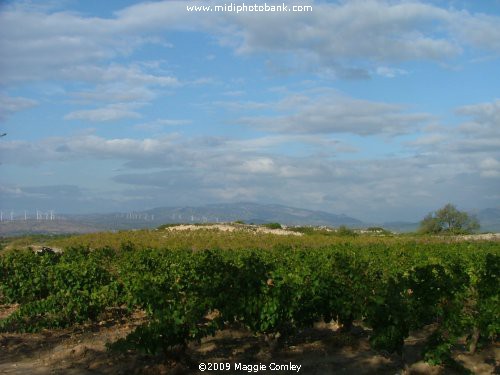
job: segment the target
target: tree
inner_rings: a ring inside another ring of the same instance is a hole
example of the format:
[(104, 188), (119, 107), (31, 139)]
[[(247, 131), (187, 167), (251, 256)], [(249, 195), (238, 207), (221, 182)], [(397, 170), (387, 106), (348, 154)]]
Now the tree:
[(448, 203), (445, 206), (438, 210), (425, 216), (425, 217), (420, 223), (420, 232), (434, 234), (441, 233), (464, 234), (471, 233), (478, 230), (480, 227), (478, 220), (473, 216), (471, 216), (465, 212), (460, 211), (452, 204)]

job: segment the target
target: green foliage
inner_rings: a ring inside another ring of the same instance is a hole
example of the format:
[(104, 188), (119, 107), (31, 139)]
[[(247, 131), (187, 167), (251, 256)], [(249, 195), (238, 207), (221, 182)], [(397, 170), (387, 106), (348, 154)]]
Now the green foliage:
[(97, 251), (90, 253), (85, 249), (69, 249), (64, 255), (50, 254), (39, 255), (29, 251), (12, 252), (1, 258), (0, 289), (7, 303), (20, 303), (21, 307), (14, 314), (0, 322), (0, 330), (36, 331), (46, 327), (63, 327), (89, 320), (95, 320), (108, 306), (112, 306), (120, 300), (120, 286), (111, 275), (101, 264), (106, 257), (106, 250)]
[(300, 233), (311, 236), (317, 235), (314, 237), (319, 238), (325, 238), (325, 236), (333, 236), (336, 234), (335, 231), (329, 228), (324, 227), (302, 226), (298, 226), (294, 227), (287, 227), (287, 230)]
[(420, 223), (420, 232), (430, 234), (446, 233), (455, 234), (462, 234), (471, 233), (479, 230), (480, 226), (478, 220), (464, 212), (458, 210), (452, 204), (448, 204), (433, 213), (429, 213)]
[(296, 227), (292, 227), (286, 228), (291, 231), (309, 235), (311, 235), (315, 234), (317, 229), (313, 227), (309, 226), (294, 226)]
[(476, 324), (485, 339), (496, 340), (500, 334), (500, 294), (499, 290), (500, 280), (500, 255), (496, 254), (487, 254), (484, 263), (484, 268), (481, 270), (476, 288), (477, 288), (477, 311), (475, 315), (476, 319)]
[[(433, 363), (446, 361), (457, 338), (469, 335), (474, 330), (478, 329), (483, 340), (497, 340), (500, 329), (499, 302), (500, 246), (495, 242), (461, 243), (448, 243), (426, 238), (420, 241), (370, 236), (362, 237), (325, 236), (315, 233), (294, 238), (257, 235), (253, 233), (220, 233), (206, 230), (197, 232), (160, 234), (177, 245), (170, 249), (153, 241), (149, 231), (125, 232), (117, 237), (110, 234), (105, 245), (95, 249), (87, 242), (66, 249), (62, 255), (50, 254), (39, 255), (29, 251), (8, 251), (0, 256), (0, 294), (4, 303), (20, 303), (21, 307), (16, 313), (0, 321), (0, 330), (34, 331), (47, 327), (63, 327), (88, 321), (96, 321), (109, 309), (126, 306), (128, 311), (141, 310), (146, 314), (145, 322), (126, 338), (116, 343), (115, 347), (139, 349), (150, 354), (177, 346), (184, 347), (191, 341), (198, 341), (235, 322), (258, 334), (285, 336), (321, 320), (327, 321), (336, 320), (347, 329), (356, 321), (362, 321), (372, 328), (370, 342), (374, 348), (391, 352), (401, 352), (406, 338), (411, 331), (432, 324), (436, 329), (425, 350), (424, 356)], [(220, 248), (217, 235), (226, 240), (228, 248)]]
[(336, 232), (337, 235), (342, 236), (354, 237), (357, 236), (357, 233), (356, 233), (351, 229), (344, 225), (340, 225)]
[(391, 232), (387, 230), (382, 227), (369, 227), (365, 230), (368, 232), (375, 234), (385, 235), (389, 235), (393, 234)]
[(0, 295), (3, 295), (3, 303), (26, 303), (32, 301), (46, 298), (50, 292), (50, 272), (53, 266), (59, 262), (59, 256), (56, 254), (45, 254), (41, 256), (30, 250), (9, 252), (0, 258)]
[(271, 229), (282, 229), (282, 227), (280, 223), (274, 222), (272, 223), (267, 223), (262, 225), (265, 227)]
[(382, 232), (387, 231), (384, 228), (380, 227), (368, 227), (366, 230), (370, 232)]

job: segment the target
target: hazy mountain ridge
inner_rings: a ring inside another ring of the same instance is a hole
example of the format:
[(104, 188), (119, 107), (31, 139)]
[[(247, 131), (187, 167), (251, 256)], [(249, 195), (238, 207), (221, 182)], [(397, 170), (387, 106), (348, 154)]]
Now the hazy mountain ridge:
[(471, 213), (476, 216), (480, 223), (481, 227), (481, 231), (492, 232), (500, 232), (500, 207), (493, 208), (487, 208)]
[[(229, 204), (210, 204), (198, 207), (161, 207), (139, 212), (122, 213), (102, 215), (92, 215), (94, 219), (123, 224), (130, 222), (157, 223), (155, 224), (174, 223), (232, 222), (238, 220), (258, 224), (272, 222), (277, 222), (287, 225), (327, 225), (332, 226), (345, 225), (359, 227), (363, 226), (363, 222), (349, 216), (297, 208), (273, 204), (241, 203), (233, 203)], [(88, 221), (92, 218), (88, 215), (84, 215)]]
[[(53, 234), (70, 233), (83, 233), (112, 230), (121, 230), (147, 228), (153, 228), (162, 224), (183, 223), (228, 222), (241, 221), (258, 224), (276, 222), (287, 225), (303, 225), (336, 227), (343, 225), (354, 228), (360, 228), (372, 226), (380, 226), (395, 232), (410, 232), (418, 229), (419, 223), (397, 221), (380, 224), (374, 223), (365, 223), (355, 218), (342, 214), (338, 214), (292, 207), (275, 204), (242, 203), (212, 204), (196, 207), (160, 207), (142, 211), (108, 213), (104, 214), (72, 215), (60, 215), (57, 220), (23, 220), (5, 221), (0, 224), (0, 235), (19, 235), (33, 233), (49, 233)], [(500, 232), (500, 208), (487, 208), (471, 212), (480, 220), (482, 232)]]
[[(500, 208), (484, 208), (486, 209), (474, 210), (469, 212), (469, 214), (473, 215), (479, 220), (480, 224), (480, 232), (500, 232)], [(420, 222), (413, 222), (395, 221), (393, 222), (385, 222), (382, 226), (387, 229), (398, 232), (409, 232), (418, 230)]]
[(153, 228), (162, 224), (183, 223), (232, 222), (240, 220), (249, 223), (259, 224), (273, 222), (289, 225), (339, 226), (344, 225), (352, 227), (364, 227), (364, 222), (349, 216), (272, 204), (242, 203), (232, 203), (230, 204), (210, 204), (198, 207), (160, 207), (142, 211), (107, 213), (109, 214), (65, 215), (60, 215), (58, 220), (54, 221), (46, 220), (36, 220), (4, 222), (0, 227), (0, 235), (18, 235), (24, 233), (79, 233), (104, 230), (120, 230), (146, 228)]

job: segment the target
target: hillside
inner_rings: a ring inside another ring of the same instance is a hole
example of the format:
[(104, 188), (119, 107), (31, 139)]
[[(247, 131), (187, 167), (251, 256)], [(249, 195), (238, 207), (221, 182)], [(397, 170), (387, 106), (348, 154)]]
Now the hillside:
[(364, 225), (362, 221), (345, 215), (340, 215), (320, 211), (316, 211), (278, 205), (270, 205), (251, 203), (235, 203), (233, 204), (213, 204), (197, 207), (163, 207), (140, 211), (103, 214), (75, 215), (62, 215), (59, 220), (24, 221), (20, 220), (4, 222), (0, 223), (0, 235), (17, 235), (25, 233), (85, 233), (106, 230), (119, 230), (157, 227), (162, 224), (179, 223), (233, 222), (238, 220), (246, 222), (259, 224), (263, 223), (276, 222), (287, 225), (311, 225), (318, 226), (322, 225), (336, 227), (342, 225), (353, 227), (360, 227)]
[(476, 213), (476, 216), (480, 222), (481, 226), (481, 231), (492, 232), (500, 232), (500, 208), (488, 208), (480, 210)]
[(249, 223), (254, 223), (258, 224), (270, 222), (277, 222), (288, 225), (323, 225), (336, 226), (340, 225), (357, 226), (363, 226), (362, 221), (345, 215), (339, 215), (322, 211), (316, 211), (273, 204), (239, 203), (232, 204), (212, 204), (199, 207), (186, 207), (158, 208), (144, 212), (146, 214), (154, 215), (155, 219), (160, 219), (164, 222), (230, 222), (240, 220)]
[[(163, 224), (184, 223), (192, 224), (199, 223), (216, 223), (240, 221), (258, 224), (276, 222), (287, 225), (323, 226), (336, 227), (343, 225), (353, 228), (359, 228), (373, 226), (380, 226), (395, 232), (411, 232), (418, 229), (419, 223), (397, 221), (381, 223), (365, 223), (355, 218), (342, 214), (337, 214), (321, 211), (304, 209), (274, 204), (240, 203), (230, 204), (211, 204), (195, 207), (191, 206), (179, 207), (160, 207), (141, 211), (78, 215), (58, 215), (58, 220), (17, 220), (0, 222), (0, 236), (7, 236), (29, 234), (48, 234), (85, 233), (101, 231), (153, 228)], [(500, 208), (488, 208), (470, 212), (479, 219), (481, 226), (481, 232), (500, 232)]]

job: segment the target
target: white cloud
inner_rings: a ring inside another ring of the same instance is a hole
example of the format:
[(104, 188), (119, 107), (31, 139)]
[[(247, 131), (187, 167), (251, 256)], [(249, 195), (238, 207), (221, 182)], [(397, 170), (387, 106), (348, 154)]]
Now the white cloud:
[(45, 79), (51, 77), (63, 67), (111, 58), (120, 53), (125, 53), (130, 50), (130, 46), (118, 35), (113, 36), (113, 31), (108, 29), (109, 23), (105, 19), (87, 18), (74, 14), (60, 12), (56, 13), (49, 13), (36, 10), (31, 12), (25, 8), (17, 8), (13, 6), (5, 9), (0, 14), (0, 47), (4, 52), (0, 58), (0, 68), (3, 72), (1, 80), (9, 82), (22, 80)]
[[(315, 4), (313, 13), (267, 14), (258, 18), (250, 14), (246, 14), (233, 21), (240, 24), (244, 38), (237, 50), (241, 52), (251, 52), (255, 50), (272, 50), (277, 49), (283, 51), (300, 49), (324, 58), (337, 56), (341, 58), (357, 58), (362, 57), (377, 60), (402, 60), (418, 58), (439, 59), (459, 53), (459, 48), (449, 41), (435, 37), (431, 27), (432, 22), (441, 22), (448, 16), (446, 11), (430, 5), (415, 3), (391, 3), (384, 1), (351, 1), (338, 4), (332, 3)], [(296, 24), (294, 28), (289, 27), (290, 23)]]
[(438, 145), (442, 143), (445, 143), (448, 138), (445, 134), (441, 134), (431, 133), (420, 137), (414, 141), (408, 142), (408, 145), (413, 146), (419, 147), (426, 146), (433, 146)]
[(476, 134), (480, 133), (483, 135), (491, 134), (493, 132), (500, 135), (500, 98), (491, 102), (464, 106), (458, 108), (456, 112), (461, 115), (472, 117), (472, 121), (464, 124), (461, 126), (461, 130), (465, 133), (469, 133)]
[(393, 78), (400, 75), (405, 75), (409, 73), (404, 69), (392, 68), (384, 66), (380, 66), (376, 68), (376, 74), (387, 78)]
[(270, 173), (274, 171), (274, 163), (272, 159), (268, 158), (257, 158), (255, 159), (247, 160), (243, 162), (242, 169), (244, 172), (253, 173)]
[(491, 51), (498, 53), (500, 52), (500, 31), (499, 22), (500, 18), (497, 16), (486, 15), (482, 14), (472, 15), (465, 11), (453, 14), (453, 20), (450, 25), (452, 32), (465, 42), (474, 47), (480, 49)]
[(84, 65), (64, 67), (60, 71), (61, 76), (70, 81), (82, 82), (96, 86), (91, 88), (74, 92), (70, 94), (77, 102), (148, 102), (153, 100), (157, 96), (156, 89), (173, 89), (181, 86), (179, 80), (171, 75), (164, 73), (157, 64), (137, 64), (130, 66), (125, 66), (113, 64), (105, 67), (93, 65)]
[(137, 65), (127, 66), (113, 64), (106, 67), (91, 65), (66, 66), (60, 70), (63, 77), (73, 80), (85, 81), (98, 83), (107, 82), (117, 83), (115, 82), (126, 83), (132, 85), (147, 85), (165, 87), (176, 87), (180, 85), (179, 81), (174, 77), (167, 75), (147, 73), (144, 68)]
[(75, 103), (84, 103), (82, 104), (97, 102), (118, 102), (122, 103), (127, 102), (147, 102), (153, 100), (156, 95), (153, 90), (141, 86), (133, 87), (127, 87), (121, 83), (117, 84), (112, 83), (108, 85), (97, 85), (94, 89), (75, 92), (70, 94)]
[[(469, 202), (486, 207), (493, 204), (492, 197), (497, 196), (500, 154), (466, 153), (451, 150), (448, 143), (432, 145), (407, 157), (392, 156), (381, 159), (359, 159), (319, 157), (315, 154), (287, 156), (278, 150), (273, 150), (269, 145), (287, 142), (286, 136), (273, 136), (269, 139), (246, 140), (248, 147), (241, 141), (230, 139), (206, 138), (188, 138), (173, 134), (167, 137), (141, 139), (119, 138), (108, 139), (94, 135), (51, 138), (38, 141), (1, 141), (0, 148), (3, 163), (12, 166), (21, 165), (27, 168), (44, 163), (58, 162), (71, 163), (89, 159), (114, 161), (122, 163), (122, 168), (111, 178), (114, 182), (131, 188), (131, 194), (138, 199), (138, 188), (143, 188), (142, 194), (152, 206), (161, 205), (165, 196), (178, 204), (194, 204), (226, 200), (250, 200), (281, 203), (294, 206), (299, 201), (301, 205), (335, 212), (344, 212), (361, 218), (382, 220), (386, 218), (422, 215), (449, 201), (465, 204)], [(112, 195), (99, 194), (113, 202), (125, 193), (114, 191)], [(303, 139), (313, 142), (314, 137), (308, 136)], [(297, 143), (302, 136), (292, 137)], [(65, 174), (65, 178), (71, 180), (71, 174)]]
[(142, 116), (137, 112), (130, 109), (132, 108), (128, 105), (122, 104), (113, 104), (107, 106), (103, 108), (92, 109), (88, 110), (81, 110), (68, 113), (63, 119), (70, 120), (85, 120), (93, 122), (104, 122), (115, 121), (123, 119), (135, 118), (139, 118)]
[(443, 169), (447, 166), (454, 169), (457, 175), (462, 174), (471, 176), (477, 175), (476, 181), (472, 180), (462, 183), (471, 190), (477, 189), (477, 185), (494, 186), (498, 191), (498, 180), (500, 173), (500, 100), (495, 100), (491, 102), (462, 106), (456, 110), (456, 114), (470, 118), (466, 122), (453, 126), (429, 128), (427, 132), (415, 141), (408, 143), (409, 147), (414, 147), (420, 155), (429, 160), (431, 158), (435, 160), (432, 165), (439, 169)]
[(272, 132), (310, 134), (348, 133), (366, 136), (379, 134), (388, 135), (406, 134), (412, 132), (433, 119), (431, 115), (423, 113), (408, 113), (403, 106), (387, 103), (356, 99), (342, 95), (331, 90), (319, 90), (315, 93), (292, 94), (285, 97), (277, 103), (267, 103), (265, 107), (274, 108), (279, 112), (283, 110), (284, 114), (260, 116), (249, 116), (240, 118), (236, 121), (241, 124)]
[(481, 170), (481, 176), (489, 178), (489, 177), (493, 178), (497, 178), (500, 177), (500, 161), (492, 157), (488, 157), (480, 161), (479, 166)]
[[(373, 69), (357, 64), (362, 59), (375, 66), (382, 66), (396, 73), (397, 69), (386, 65), (403, 61), (417, 60), (444, 61), (457, 56), (470, 47), (496, 52), (500, 52), (500, 17), (469, 13), (415, 1), (366, 0), (328, 3), (306, 2), (313, 5), (314, 12), (254, 13), (211, 12), (202, 14), (186, 11), (186, 1), (162, 1), (141, 3), (122, 9), (109, 18), (89, 17), (80, 14), (17, 6), (6, 6), (0, 14), (0, 49), (5, 52), (0, 56), (0, 67), (3, 81), (14, 82), (21, 80), (54, 79), (65, 75), (67, 66), (79, 67), (108, 61), (118, 56), (127, 56), (144, 44), (152, 43), (162, 46), (166, 44), (162, 33), (171, 30), (208, 32), (222, 44), (241, 54), (265, 53), (296, 57), (294, 65), (315, 71), (330, 71), (341, 76), (361, 76)], [(145, 74), (139, 74), (138, 81), (170, 86), (176, 82), (169, 77), (149, 77)], [(217, 3), (204, 1), (204, 5)]]
[[(108, 121), (124, 118), (136, 118), (140, 116), (137, 112), (119, 108), (123, 102), (147, 102), (154, 99), (158, 89), (174, 89), (182, 84), (168, 71), (163, 70), (160, 62), (146, 62), (124, 65), (109, 62), (118, 57), (127, 57), (137, 48), (149, 43), (164, 43), (153, 35), (141, 35), (136, 30), (123, 28), (117, 19), (92, 17), (66, 12), (55, 12), (49, 8), (27, 7), (16, 3), (4, 7), (0, 13), (0, 48), (4, 53), (0, 54), (0, 85), (13, 86), (23, 82), (46, 81), (59, 81), (76, 84), (79, 89), (75, 92), (68, 92), (71, 98), (82, 102), (115, 103), (111, 106), (90, 110), (75, 111), (66, 117), (72, 119), (87, 119), (91, 121)], [(86, 85), (83, 90), (82, 83)]]
[(25, 165), (36, 165), (51, 161), (70, 161), (82, 158), (93, 158), (97, 160), (108, 159), (116, 159), (126, 161), (145, 161), (142, 166), (145, 167), (155, 161), (160, 164), (173, 158), (182, 159), (182, 149), (175, 144), (176, 135), (164, 136), (160, 138), (147, 138), (140, 140), (128, 138), (116, 138), (108, 139), (89, 134), (69, 137), (53, 137), (31, 142), (27, 141), (6, 141), (0, 143), (0, 150), (4, 164)]
[(9, 116), (15, 113), (38, 105), (37, 101), (31, 99), (20, 97), (12, 97), (5, 94), (0, 93), (0, 121), (5, 120)]
[(459, 152), (468, 153), (479, 153), (500, 156), (500, 100), (497, 99), (491, 102), (463, 106), (457, 109), (457, 114), (464, 116), (470, 117), (470, 120), (460, 125), (457, 130), (457, 141), (449, 146)]
[[(276, 90), (271, 97), (283, 96), (274, 102), (238, 101), (240, 91), (224, 86), (229, 102), (209, 103), (228, 110), (238, 111), (238, 123), (259, 129), (259, 137), (250, 139), (233, 139), (211, 136), (188, 138), (175, 134), (159, 138), (105, 138), (90, 134), (28, 141), (12, 141), (5, 139), (0, 142), (1, 161), (13, 168), (33, 168), (43, 163), (75, 165), (83, 160), (115, 160), (122, 164), (123, 174), (114, 175), (114, 181), (131, 187), (128, 198), (115, 191), (108, 195), (109, 200), (150, 196), (158, 202), (167, 195), (177, 202), (191, 203), (222, 199), (250, 199), (281, 202), (293, 206), (295, 202), (353, 215), (368, 211), (378, 218), (381, 211), (389, 217), (396, 211), (430, 210), (449, 200), (487, 205), (489, 197), (497, 197), (500, 153), (500, 100), (465, 106), (456, 111), (468, 121), (459, 125), (430, 129), (435, 119), (427, 113), (416, 113), (402, 105), (352, 98), (327, 89), (294, 93)], [(147, 61), (131, 64), (123, 62), (142, 46), (152, 43), (159, 48), (171, 48), (165, 33), (178, 30), (209, 33), (212, 38), (238, 55), (263, 55), (275, 71), (305, 70), (323, 76), (365, 78), (372, 74), (390, 77), (406, 74), (404, 61), (449, 62), (472, 49), (482, 49), (494, 54), (499, 52), (499, 17), (478, 15), (437, 6), (438, 2), (354, 0), (314, 3), (313, 13), (262, 14), (188, 13), (185, 1), (158, 1), (137, 4), (117, 12), (108, 18), (13, 5), (5, 6), (0, 13), (0, 84), (9, 87), (33, 81), (59, 81), (73, 84), (65, 89), (73, 103), (87, 105), (65, 115), (67, 120), (106, 121), (140, 118), (140, 108), (163, 93), (183, 86), (195, 91), (194, 86), (214, 82), (213, 78), (187, 77), (181, 81), (164, 61)], [(420, 131), (421, 137), (401, 146), (403, 157), (391, 155), (377, 160), (361, 160), (363, 153), (337, 156), (341, 152), (360, 150), (376, 136), (383, 135), (392, 148), (399, 138), (386, 137)], [(0, 118), (38, 104), (32, 99), (4, 96), (0, 98)], [(182, 118), (161, 118), (138, 125), (153, 130), (190, 123)], [(337, 139), (338, 134), (349, 140)]]
[(135, 125), (134, 128), (138, 130), (153, 131), (160, 131), (167, 127), (178, 126), (182, 126), (191, 124), (192, 122), (191, 120), (179, 119), (156, 119), (156, 120), (145, 123)]

